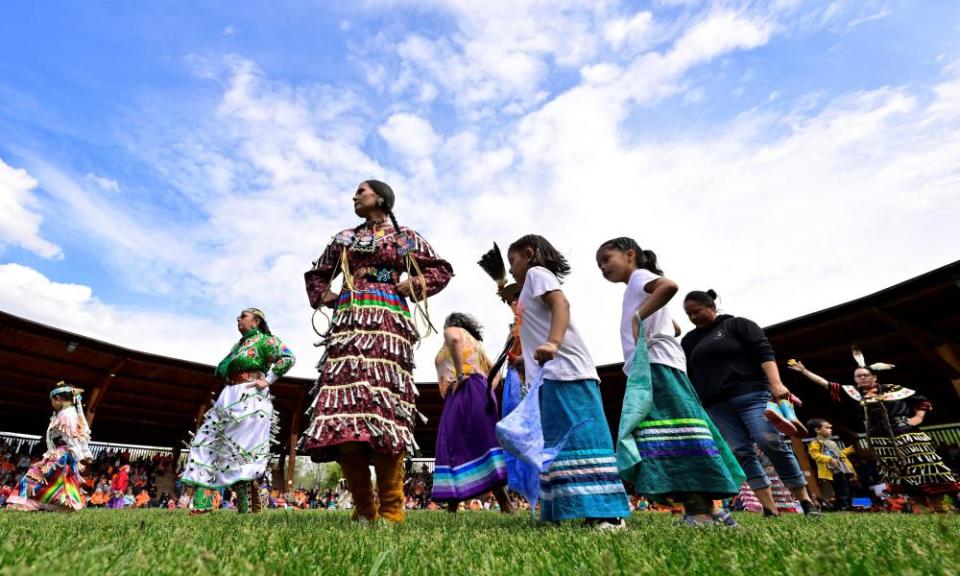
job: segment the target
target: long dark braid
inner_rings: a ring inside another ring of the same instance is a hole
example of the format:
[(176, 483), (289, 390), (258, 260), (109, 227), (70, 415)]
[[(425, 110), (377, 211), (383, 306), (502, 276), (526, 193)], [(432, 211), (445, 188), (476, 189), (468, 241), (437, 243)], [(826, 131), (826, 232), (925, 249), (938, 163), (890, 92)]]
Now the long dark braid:
[(392, 209), (388, 208), (384, 210), (389, 218), (397, 233), (400, 233), (401, 229), (394, 214)]
[(393, 211), (395, 200), (395, 194), (392, 188), (385, 182), (378, 180), (371, 179), (364, 181), (374, 192), (379, 198), (378, 206), (389, 218), (397, 233), (399, 233), (401, 230)]

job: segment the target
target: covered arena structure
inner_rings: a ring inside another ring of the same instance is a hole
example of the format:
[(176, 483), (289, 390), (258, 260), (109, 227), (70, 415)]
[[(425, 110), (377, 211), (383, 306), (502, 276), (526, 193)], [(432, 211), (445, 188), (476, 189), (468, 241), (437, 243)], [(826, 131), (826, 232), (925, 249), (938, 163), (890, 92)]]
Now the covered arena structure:
[[(86, 389), (86, 410), (95, 441), (168, 447), (177, 455), (224, 384), (214, 376), (214, 367), (124, 348), (0, 312), (0, 431), (37, 435), (45, 429), (50, 413), (47, 396), (52, 384), (61, 379)], [(781, 362), (795, 357), (823, 376), (847, 384), (855, 367), (850, 352), (851, 344), (859, 343), (868, 360), (893, 363), (898, 367), (882, 378), (923, 392), (935, 405), (924, 426), (940, 443), (960, 445), (960, 265), (960, 260), (871, 295), (765, 328)], [(279, 446), (281, 478), (294, 479), (296, 439), (307, 425), (304, 414), (313, 379), (286, 377), (274, 384), (275, 406), (282, 416)], [(786, 385), (805, 400), (800, 417), (826, 417), (850, 433), (862, 430), (856, 413), (840, 410), (830, 402), (825, 391), (782, 368)], [(421, 392), (417, 405), (430, 421), (414, 432), (425, 457), (432, 458), (442, 403), (435, 382), (417, 384)], [(626, 379), (619, 363), (599, 367), (603, 398), (611, 433), (616, 432)]]

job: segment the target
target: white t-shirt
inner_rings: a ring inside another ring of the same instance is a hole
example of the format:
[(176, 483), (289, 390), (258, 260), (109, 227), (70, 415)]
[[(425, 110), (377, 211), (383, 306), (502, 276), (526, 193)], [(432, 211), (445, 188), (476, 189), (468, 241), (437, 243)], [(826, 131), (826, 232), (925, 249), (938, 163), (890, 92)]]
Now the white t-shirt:
[[(686, 358), (680, 343), (676, 338), (672, 319), (668, 310), (664, 306), (643, 321), (645, 336), (641, 336), (648, 342), (649, 362), (673, 367), (683, 372), (686, 368)], [(635, 312), (650, 295), (644, 288), (649, 283), (662, 277), (645, 269), (638, 269), (632, 273), (624, 293), (620, 333), (624, 359), (624, 372), (629, 375), (636, 346), (632, 330), (632, 322)]]
[[(550, 308), (541, 297), (549, 292), (561, 290), (559, 279), (549, 270), (539, 266), (530, 268), (527, 272), (519, 298), (520, 324), (520, 335), (527, 381), (531, 382), (535, 376), (539, 365), (534, 356), (535, 349), (548, 341), (551, 318)], [(560, 381), (600, 380), (591, 356), (575, 327), (572, 318), (554, 359), (544, 364), (542, 378)]]

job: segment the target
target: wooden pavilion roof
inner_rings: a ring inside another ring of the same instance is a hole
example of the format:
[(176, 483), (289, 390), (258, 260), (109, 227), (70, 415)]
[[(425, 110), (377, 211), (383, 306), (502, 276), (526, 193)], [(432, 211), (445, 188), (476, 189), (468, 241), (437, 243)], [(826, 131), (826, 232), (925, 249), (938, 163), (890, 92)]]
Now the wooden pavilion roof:
[[(49, 392), (53, 384), (61, 380), (85, 389), (85, 405), (96, 441), (175, 447), (182, 444), (222, 388), (223, 382), (215, 376), (213, 366), (132, 350), (41, 324), (0, 311), (0, 430), (29, 434), (41, 434), (50, 418)], [(284, 377), (272, 386), (275, 407), (281, 414), (280, 453), (287, 453), (292, 429), (296, 426), (298, 435), (308, 424), (302, 414), (307, 407), (307, 393), (315, 381), (306, 378)], [(431, 420), (417, 429), (417, 439), (427, 456), (432, 456), (441, 402), (435, 383), (419, 385), (421, 392), (419, 404)]]
[[(36, 434), (45, 429), (50, 413), (48, 394), (53, 383), (63, 380), (86, 389), (86, 401), (95, 440), (172, 447), (180, 445), (223, 386), (212, 366), (131, 350), (0, 312), (0, 430)], [(926, 424), (960, 421), (960, 260), (871, 295), (765, 329), (781, 362), (795, 357), (823, 376), (843, 383), (850, 382), (854, 366), (849, 347), (858, 342), (869, 362), (882, 361), (898, 365), (882, 378), (913, 388), (930, 397), (935, 407)], [(302, 416), (313, 379), (286, 377), (274, 384), (275, 405), (281, 414), (280, 453), (288, 453), (290, 441), (308, 425)], [(858, 415), (837, 410), (824, 391), (782, 367), (786, 384), (807, 402), (799, 411), (802, 418), (826, 417), (859, 432)], [(415, 431), (424, 456), (432, 457), (442, 404), (435, 382), (418, 384), (421, 394), (417, 405), (430, 421)], [(620, 363), (599, 367), (602, 394), (611, 431), (616, 432), (625, 385)]]

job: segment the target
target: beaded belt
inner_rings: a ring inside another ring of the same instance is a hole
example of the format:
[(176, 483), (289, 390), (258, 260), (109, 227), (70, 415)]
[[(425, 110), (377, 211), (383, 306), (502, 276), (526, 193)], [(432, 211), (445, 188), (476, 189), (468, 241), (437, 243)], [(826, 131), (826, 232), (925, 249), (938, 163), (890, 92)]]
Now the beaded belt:
[(400, 273), (390, 268), (369, 266), (359, 268), (353, 271), (354, 278), (362, 277), (372, 282), (391, 283), (396, 283), (399, 281)]

